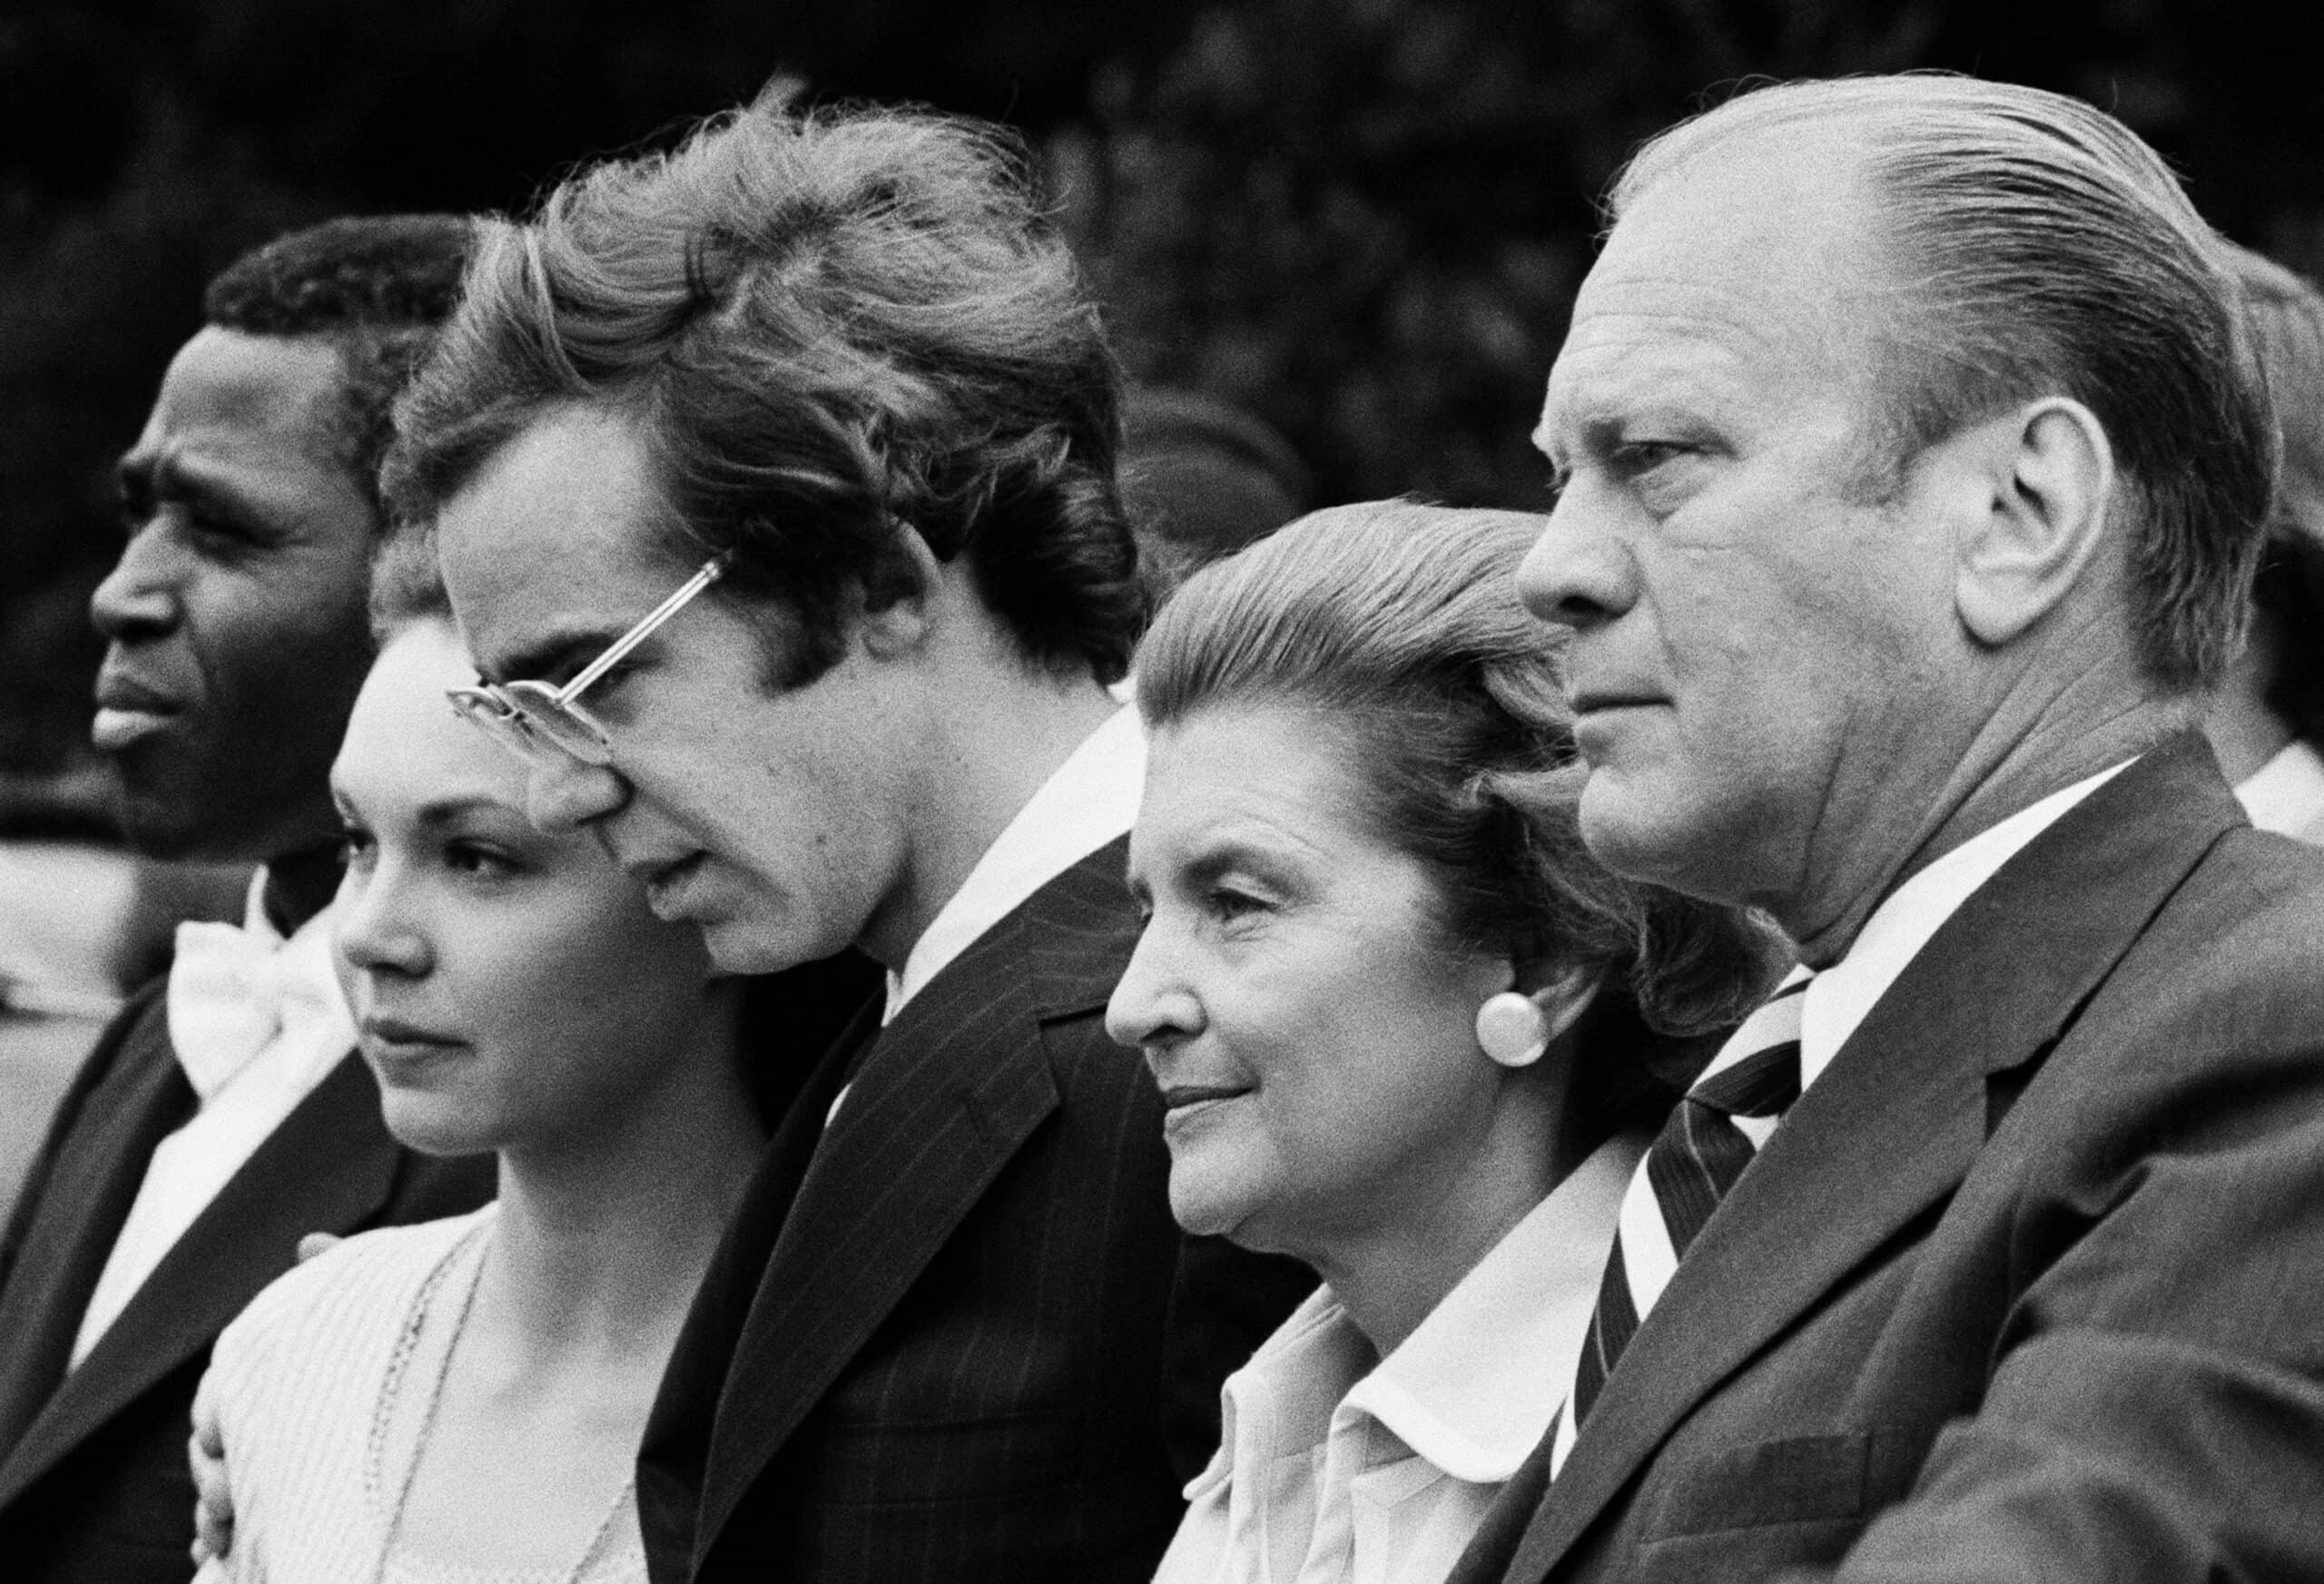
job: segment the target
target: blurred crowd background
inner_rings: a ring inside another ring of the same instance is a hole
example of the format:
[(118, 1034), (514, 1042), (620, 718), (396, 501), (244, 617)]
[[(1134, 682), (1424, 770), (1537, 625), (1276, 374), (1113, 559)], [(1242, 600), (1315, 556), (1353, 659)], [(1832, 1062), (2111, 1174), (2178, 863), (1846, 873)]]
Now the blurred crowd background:
[(104, 790), (83, 741), (97, 650), (84, 606), (117, 546), (111, 463), (138, 428), (167, 359), (196, 325), (200, 286), (222, 264), (272, 232), (337, 212), (419, 208), (517, 209), (556, 172), (591, 152), (653, 146), (689, 119), (783, 81), (804, 99), (906, 99), (1005, 120), (1022, 131), (1109, 307), (1133, 376), (1252, 412), (1289, 440), (1315, 505), (1412, 490), (1454, 504), (1539, 505), (1544, 472), (1524, 439), (1596, 228), (1595, 196), (1634, 142), (1742, 78), (1945, 66), (2063, 89), (2111, 108), (2178, 162), (2200, 206), (2229, 234), (2313, 273), (2324, 266), (2324, 98), (2312, 79), (2324, 25), (2304, 9), (2171, 0), (1262, 0), (1107, 5), (1078, 0), (14, 0), (0, 15), (0, 892), (116, 883), (95, 871), (11, 869), (24, 842), (104, 841)]

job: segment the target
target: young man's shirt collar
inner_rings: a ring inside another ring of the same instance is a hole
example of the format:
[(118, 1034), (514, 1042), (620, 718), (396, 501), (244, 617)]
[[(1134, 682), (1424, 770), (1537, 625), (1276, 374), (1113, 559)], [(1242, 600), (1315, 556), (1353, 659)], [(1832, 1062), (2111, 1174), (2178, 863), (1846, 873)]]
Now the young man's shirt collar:
[(1009, 822), (913, 946), (901, 972), (890, 971), (883, 1022), (892, 1021), (903, 1006), (971, 944), (1051, 881), (1129, 831), (1135, 821), (1145, 775), (1146, 748), (1142, 727), (1133, 708), (1120, 708), (1079, 744)]

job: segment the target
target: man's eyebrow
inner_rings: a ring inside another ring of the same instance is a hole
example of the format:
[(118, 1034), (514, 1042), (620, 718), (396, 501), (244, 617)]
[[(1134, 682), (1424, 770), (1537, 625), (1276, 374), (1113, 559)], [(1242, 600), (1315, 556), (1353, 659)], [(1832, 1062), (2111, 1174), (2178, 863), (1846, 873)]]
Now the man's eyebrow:
[(578, 671), (625, 632), (626, 627), (590, 625), (553, 630), (499, 657), (497, 664), (479, 664), (479, 675), (487, 682), (501, 684), (517, 680), (548, 681), (560, 674)]
[(148, 501), (163, 495), (215, 494), (200, 472), (189, 474), (179, 456), (169, 450), (140, 448), (123, 453), (114, 464), (114, 477), (122, 493), (140, 501)]
[(1563, 436), (1573, 447), (1589, 456), (1600, 456), (1611, 450), (1620, 444), (1626, 431), (1628, 420), (1625, 417), (1599, 410), (1586, 410), (1571, 415)]
[(144, 510), (161, 500), (177, 500), (233, 513), (258, 526), (277, 526), (279, 507), (261, 490), (252, 491), (231, 467), (223, 467), (172, 450), (155, 453), (133, 450), (123, 454), (114, 465), (117, 489), (125, 504)]

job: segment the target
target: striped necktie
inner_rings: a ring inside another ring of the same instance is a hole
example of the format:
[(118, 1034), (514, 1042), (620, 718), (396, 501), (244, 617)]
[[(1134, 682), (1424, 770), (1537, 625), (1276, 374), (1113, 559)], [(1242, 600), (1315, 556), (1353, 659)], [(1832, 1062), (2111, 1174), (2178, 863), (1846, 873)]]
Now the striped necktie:
[(1813, 972), (1800, 967), (1735, 1031), (1673, 1111), (1630, 1182), (1573, 1385), (1554, 1425), (1551, 1468), (1554, 1476), (1625, 1347), (1671, 1279), (1679, 1262), (1801, 1090), (1800, 1033), (1804, 990)]

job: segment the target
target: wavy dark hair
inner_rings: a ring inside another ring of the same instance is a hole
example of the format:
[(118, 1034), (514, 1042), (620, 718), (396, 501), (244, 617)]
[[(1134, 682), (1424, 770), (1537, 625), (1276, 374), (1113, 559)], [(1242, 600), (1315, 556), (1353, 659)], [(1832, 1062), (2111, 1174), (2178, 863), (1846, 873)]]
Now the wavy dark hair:
[(401, 404), (385, 484), (394, 516), (422, 529), (494, 455), (545, 414), (579, 405), (615, 413), (642, 435), (667, 513), (650, 527), (686, 566), (730, 547), (739, 552), (720, 594), (778, 605), (798, 628), (763, 638), (773, 684), (800, 685), (835, 664), (852, 601), (880, 608), (917, 585), (901, 534), (916, 533), (940, 562), (964, 562), (978, 594), (1036, 667), (1118, 679), (1140, 624), (1137, 553), (1116, 487), (1120, 379), (1095, 302), (1036, 199), (1021, 147), (1001, 128), (933, 113), (857, 107), (796, 113), (765, 101), (706, 123), (674, 151), (596, 165), (556, 186), (527, 221), (487, 226), (458, 320)]

